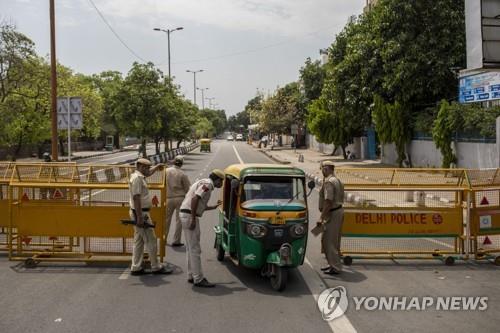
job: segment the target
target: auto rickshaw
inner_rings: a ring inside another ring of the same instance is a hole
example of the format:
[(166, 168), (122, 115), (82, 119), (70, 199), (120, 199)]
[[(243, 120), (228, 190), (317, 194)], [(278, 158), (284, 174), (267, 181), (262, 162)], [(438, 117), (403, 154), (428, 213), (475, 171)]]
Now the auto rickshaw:
[[(224, 261), (227, 252), (229, 258), (237, 265), (255, 269), (260, 269), (262, 276), (270, 278), (272, 288), (278, 291), (284, 290), (287, 282), (288, 270), (303, 264), (306, 250), (308, 229), (308, 211), (304, 172), (296, 167), (268, 164), (235, 164), (226, 168), (222, 194), (222, 204), (219, 210), (219, 224), (214, 227), (215, 235), (215, 245), (218, 261)], [(311, 191), (315, 184), (313, 180), (306, 185)]]
[(211, 140), (209, 139), (200, 139), (200, 152), (210, 152), (211, 150)]

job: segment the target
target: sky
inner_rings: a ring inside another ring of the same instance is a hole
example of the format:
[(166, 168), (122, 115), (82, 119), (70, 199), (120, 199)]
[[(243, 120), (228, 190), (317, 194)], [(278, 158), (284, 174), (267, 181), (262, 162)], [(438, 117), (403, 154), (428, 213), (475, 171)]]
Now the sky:
[[(209, 97), (212, 103), (217, 103), (216, 108), (225, 110), (228, 116), (243, 111), (246, 104), (259, 90), (265, 94), (272, 94), (276, 88), (298, 79), (300, 69), (308, 57), (315, 60), (320, 58), (319, 50), (330, 46), (337, 33), (341, 31), (351, 15), (360, 15), (366, 0), (56, 0), (56, 51), (58, 61), (76, 72), (94, 74), (106, 70), (117, 70), (126, 75), (134, 61), (142, 62), (149, 61), (155, 63), (166, 75), (168, 71), (167, 34), (152, 30), (156, 28), (168, 29), (183, 28), (170, 34), (171, 54), (171, 73), (182, 94), (192, 101), (194, 88), (193, 74), (185, 71), (204, 70), (196, 76), (196, 86), (204, 89), (205, 107), (209, 106)], [(39, 55), (48, 57), (50, 46), (49, 0), (0, 0), (0, 21), (11, 23), (34, 42)], [(197, 104), (202, 107), (201, 91), (197, 90)], [(108, 24), (128, 47), (124, 46), (107, 25)]]

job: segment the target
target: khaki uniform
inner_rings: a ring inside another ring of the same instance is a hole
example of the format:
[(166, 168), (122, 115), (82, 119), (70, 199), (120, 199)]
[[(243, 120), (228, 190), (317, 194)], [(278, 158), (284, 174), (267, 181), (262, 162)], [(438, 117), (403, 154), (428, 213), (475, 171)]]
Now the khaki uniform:
[[(143, 228), (134, 226), (134, 239), (131, 271), (138, 271), (142, 269), (143, 255), (145, 246), (149, 256), (152, 270), (155, 271), (162, 269), (162, 265), (159, 264), (157, 256), (157, 240), (154, 232), (154, 228)], [(152, 221), (148, 211), (151, 206), (151, 195), (150, 195), (145, 177), (142, 173), (137, 170), (131, 175), (129, 182), (130, 201), (129, 202), (131, 208), (129, 214), (131, 219), (136, 220), (135, 214), (142, 214), (145, 223), (152, 223)], [(134, 207), (133, 196), (139, 194), (143, 211), (139, 212), (132, 210)]]
[(319, 210), (322, 211), (325, 200), (331, 200), (333, 203), (333, 207), (326, 221), (321, 241), (322, 245), (322, 249), (326, 256), (329, 266), (341, 271), (342, 265), (340, 258), (341, 230), (344, 218), (344, 210), (342, 206), (344, 199), (344, 187), (341, 181), (333, 175), (331, 175), (324, 179), (323, 185), (320, 191), (319, 202)]
[[(200, 228), (199, 220), (206, 208), (212, 192), (214, 189), (214, 185), (211, 179), (207, 178), (208, 179), (202, 179), (194, 183), (190, 188), (181, 205), (180, 220), (184, 231), (187, 251), (187, 269), (188, 279), (193, 279), (195, 284), (204, 279), (201, 264)], [(197, 209), (196, 216), (196, 226), (194, 230), (190, 230), (189, 227), (191, 223), (191, 213), (186, 212), (191, 210), (191, 201), (194, 196), (199, 196), (200, 198)]]
[(166, 169), (167, 203), (167, 210), (164, 231), (165, 229), (165, 241), (167, 241), (172, 218), (174, 210), (176, 214), (176, 224), (175, 231), (172, 243), (176, 244), (181, 243), (182, 228), (179, 213), (180, 207), (184, 198), (190, 187), (190, 182), (186, 174), (177, 165)]

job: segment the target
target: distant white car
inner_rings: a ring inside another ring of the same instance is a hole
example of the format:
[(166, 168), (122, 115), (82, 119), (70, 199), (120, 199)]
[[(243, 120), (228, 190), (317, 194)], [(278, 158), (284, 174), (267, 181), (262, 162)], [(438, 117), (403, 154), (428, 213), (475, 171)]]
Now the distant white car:
[(243, 135), (241, 134), (237, 134), (236, 139), (238, 141), (243, 141)]
[(230, 136), (227, 136), (227, 141), (234, 141), (234, 137), (232, 135), (228, 135)]

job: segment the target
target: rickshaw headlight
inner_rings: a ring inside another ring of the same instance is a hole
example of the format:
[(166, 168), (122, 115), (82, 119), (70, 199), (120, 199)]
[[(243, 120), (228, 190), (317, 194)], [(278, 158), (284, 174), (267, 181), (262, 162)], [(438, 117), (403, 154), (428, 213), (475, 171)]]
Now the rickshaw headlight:
[(292, 234), (296, 236), (296, 237), (300, 237), (304, 235), (306, 231), (306, 229), (304, 225), (302, 224), (296, 224), (291, 228), (292, 230)]
[(257, 224), (252, 224), (247, 226), (247, 231), (252, 237), (256, 238), (260, 238), (266, 235), (266, 229), (264, 226)]

